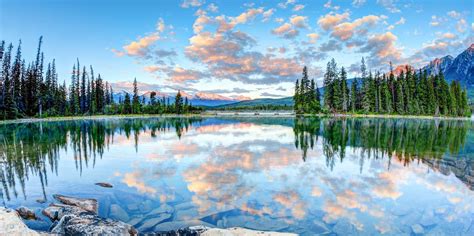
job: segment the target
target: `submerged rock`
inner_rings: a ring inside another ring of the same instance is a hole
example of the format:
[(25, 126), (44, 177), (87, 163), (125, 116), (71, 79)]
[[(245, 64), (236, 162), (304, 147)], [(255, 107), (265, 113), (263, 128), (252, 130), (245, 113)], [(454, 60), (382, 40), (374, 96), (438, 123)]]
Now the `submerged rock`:
[(141, 231), (145, 231), (150, 229), (156, 225), (164, 221), (169, 219), (172, 215), (167, 213), (163, 213), (163, 214), (156, 216), (156, 217), (144, 219), (141, 224), (138, 228)]
[(20, 216), (24, 219), (28, 220), (35, 219), (37, 218), (35, 212), (27, 207), (22, 206), (17, 209), (16, 210)]
[(98, 203), (96, 199), (78, 198), (56, 194), (52, 196), (60, 202), (67, 205), (74, 206), (78, 207), (87, 211), (97, 214), (98, 210)]
[(199, 235), (204, 236), (255, 236), (295, 236), (296, 234), (289, 233), (285, 233), (262, 231), (255, 231), (253, 230), (236, 227), (235, 228), (221, 229), (217, 228), (213, 228), (207, 229)]
[(101, 187), (108, 188), (112, 188), (113, 186), (112, 184), (104, 182), (99, 182), (94, 184), (97, 185)]
[(211, 225), (205, 222), (197, 220), (191, 220), (189, 221), (174, 221), (162, 223), (155, 226), (152, 231), (154, 232), (161, 233), (165, 232), (166, 233), (175, 231), (178, 229), (180, 229), (198, 225), (200, 226), (213, 227), (213, 225)]
[(156, 215), (164, 213), (167, 213), (172, 214), (174, 212), (174, 208), (169, 205), (165, 203), (166, 204), (163, 204), (159, 207), (154, 209), (149, 213), (146, 215), (153, 216), (151, 215)]
[(60, 220), (54, 227), (51, 231), (51, 233), (66, 235), (137, 235), (138, 233), (133, 226), (127, 224), (120, 221), (109, 219), (103, 218), (89, 212), (81, 215), (66, 215), (60, 219)]
[(411, 228), (414, 234), (416, 235), (420, 235), (424, 234), (424, 228), (419, 224), (414, 224), (416, 225), (412, 225)]
[(129, 221), (129, 216), (128, 214), (123, 208), (116, 204), (112, 204), (111, 206), (110, 204), (109, 217), (120, 220), (125, 222)]
[(288, 227), (290, 225), (285, 222), (281, 220), (275, 220), (265, 217), (258, 217), (256, 220), (248, 221), (245, 225), (246, 228), (268, 231), (279, 231), (284, 229)]

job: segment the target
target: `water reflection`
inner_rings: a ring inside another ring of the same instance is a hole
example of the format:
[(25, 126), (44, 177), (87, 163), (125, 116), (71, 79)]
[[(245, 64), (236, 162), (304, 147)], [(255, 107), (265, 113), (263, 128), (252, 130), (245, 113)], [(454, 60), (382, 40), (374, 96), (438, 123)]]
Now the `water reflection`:
[[(59, 193), (98, 198), (101, 206), (99, 214), (129, 222), (144, 231), (161, 230), (173, 223), (180, 225), (190, 221), (221, 227), (241, 226), (253, 229), (287, 231), (310, 235), (327, 232), (342, 234), (361, 232), (365, 234), (384, 233), (411, 233), (413, 224), (420, 224), (428, 232), (451, 232), (451, 226), (458, 234), (467, 234), (474, 229), (470, 220), (474, 217), (473, 194), (474, 184), (473, 127), (471, 122), (452, 120), (376, 119), (318, 119), (249, 118), (233, 119), (164, 118), (160, 119), (123, 119), (117, 120), (52, 122), (4, 125), (0, 127), (1, 168), (2, 194), (6, 205), (35, 205), (30, 196), (38, 196), (41, 190), (44, 199), (55, 193)], [(90, 191), (92, 183), (106, 180), (114, 184), (114, 189)], [(170, 207), (173, 213), (157, 219), (153, 209)], [(112, 209), (123, 208), (126, 214), (117, 215)]]

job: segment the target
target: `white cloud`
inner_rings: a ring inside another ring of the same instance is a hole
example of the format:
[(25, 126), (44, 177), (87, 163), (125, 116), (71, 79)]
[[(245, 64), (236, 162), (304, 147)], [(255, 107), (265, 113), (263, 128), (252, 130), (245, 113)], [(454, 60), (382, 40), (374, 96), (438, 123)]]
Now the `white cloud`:
[(198, 7), (204, 4), (205, 4), (205, 0), (184, 0), (181, 5), (182, 9), (183, 8)]

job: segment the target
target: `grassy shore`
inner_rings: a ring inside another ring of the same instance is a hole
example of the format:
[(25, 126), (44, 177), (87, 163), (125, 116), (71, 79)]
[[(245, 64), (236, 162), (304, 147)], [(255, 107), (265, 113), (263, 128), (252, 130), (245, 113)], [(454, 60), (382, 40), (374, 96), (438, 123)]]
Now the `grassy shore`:
[(210, 111), (197, 114), (186, 114), (182, 115), (174, 114), (141, 114), (119, 115), (102, 115), (80, 116), (66, 116), (42, 118), (24, 118), (13, 120), (8, 120), (0, 121), (0, 124), (17, 123), (24, 123), (46, 121), (57, 121), (80, 120), (97, 120), (112, 119), (135, 118), (142, 118), (187, 117), (260, 117), (264, 118), (273, 117), (291, 118), (294, 117), (318, 117), (335, 118), (339, 117), (358, 118), (388, 118), (395, 119), (393, 118), (404, 119), (433, 119), (456, 120), (473, 120), (473, 117), (456, 117), (434, 116), (403, 115), (377, 114), (300, 114), (296, 115), (295, 113), (288, 111), (283, 112), (275, 111), (261, 112), (263, 111), (247, 112), (219, 112)]

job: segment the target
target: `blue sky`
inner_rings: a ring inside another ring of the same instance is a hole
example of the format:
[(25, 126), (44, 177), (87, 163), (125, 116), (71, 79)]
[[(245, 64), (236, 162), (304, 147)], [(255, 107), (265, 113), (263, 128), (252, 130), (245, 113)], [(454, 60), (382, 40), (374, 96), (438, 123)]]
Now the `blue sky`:
[(310, 76), (320, 82), (327, 61), (334, 57), (339, 65), (347, 68), (356, 77), (361, 57), (365, 57), (371, 69), (387, 70), (389, 61), (396, 65), (409, 64), (419, 67), (436, 58), (450, 54), (456, 56), (473, 42), (473, 2), (469, 0), (446, 1), (438, 0), (410, 1), (382, 0), (326, 1), (284, 0), (275, 1), (151, 0), (126, 1), (122, 0), (0, 0), (0, 39), (17, 44), (20, 38), (23, 42), (23, 54), (29, 61), (34, 58), (38, 37), (43, 34), (45, 57), (50, 60), (55, 57), (58, 65), (60, 78), (69, 80), (73, 63), (78, 57), (83, 65), (91, 65), (118, 89), (127, 88), (135, 76), (142, 83), (139, 89), (173, 92), (177, 89), (183, 89), (189, 93), (203, 92), (233, 97), (284, 97), (292, 94), (294, 80), (299, 77), (303, 65), (309, 66)]

